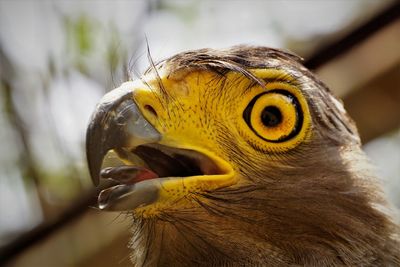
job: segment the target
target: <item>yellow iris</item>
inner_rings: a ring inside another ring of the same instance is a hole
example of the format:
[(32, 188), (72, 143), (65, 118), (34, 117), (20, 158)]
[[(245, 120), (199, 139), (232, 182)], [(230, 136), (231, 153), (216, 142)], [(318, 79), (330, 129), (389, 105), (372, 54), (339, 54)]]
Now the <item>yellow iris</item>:
[(275, 142), (276, 141), (282, 141), (291, 135), (294, 131), (298, 130), (297, 127), (301, 127), (299, 124), (301, 114), (299, 114), (293, 98), (278, 92), (270, 92), (261, 95), (256, 100), (252, 109), (250, 117), (250, 125), (256, 133), (256, 134), (267, 141)]
[[(296, 83), (290, 80), (290, 76), (285, 76), (281, 73), (278, 77), (285, 77), (285, 81), (267, 82), (264, 88), (258, 85), (254, 87), (247, 93), (243, 95), (241, 104), (239, 105), (237, 126), (241, 136), (255, 149), (262, 152), (279, 153), (295, 148), (301, 143), (309, 139), (311, 135), (311, 119), (307, 102), (297, 86)], [(253, 71), (256, 76), (272, 78), (280, 72), (275, 70), (270, 73), (269, 69)]]

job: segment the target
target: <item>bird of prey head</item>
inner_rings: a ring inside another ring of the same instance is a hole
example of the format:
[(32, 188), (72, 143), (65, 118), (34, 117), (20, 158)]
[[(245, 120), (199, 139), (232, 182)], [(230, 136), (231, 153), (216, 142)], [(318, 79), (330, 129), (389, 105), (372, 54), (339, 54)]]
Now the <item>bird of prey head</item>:
[[(99, 196), (99, 208), (106, 210), (127, 212), (133, 215), (132, 261), (137, 266), (327, 266), (400, 266), (400, 249), (398, 228), (388, 213), (386, 201), (361, 149), (357, 129), (340, 102), (331, 93), (328, 88), (300, 63), (298, 57), (279, 50), (263, 47), (238, 46), (223, 50), (204, 49), (180, 53), (159, 63), (153, 63), (140, 79), (129, 81), (104, 96), (93, 114), (87, 133), (87, 153), (90, 173), (95, 185), (101, 178), (117, 181), (117, 185), (103, 190)], [(103, 158), (112, 153), (118, 160), (116, 166), (103, 167)]]

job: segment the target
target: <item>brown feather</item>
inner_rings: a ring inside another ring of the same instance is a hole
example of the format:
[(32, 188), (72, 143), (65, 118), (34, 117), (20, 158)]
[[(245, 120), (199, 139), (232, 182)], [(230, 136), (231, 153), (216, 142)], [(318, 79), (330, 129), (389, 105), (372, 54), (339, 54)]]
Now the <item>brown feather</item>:
[[(362, 150), (356, 127), (339, 102), (331, 93), (328, 88), (300, 63), (300, 58), (289, 53), (265, 47), (238, 46), (225, 50), (215, 50), (207, 49), (185, 52), (155, 64), (147, 73), (162, 68), (167, 69), (170, 77), (175, 78), (197, 70), (211, 71), (222, 77), (229, 71), (239, 72), (252, 81), (261, 84), (267, 82), (254, 77), (247, 68), (280, 68), (292, 74), (306, 96), (311, 111), (314, 135), (311, 141), (300, 145), (293, 151), (271, 156), (259, 151), (259, 158), (252, 157), (233, 140), (224, 134), (219, 135), (219, 145), (228, 152), (232, 160), (238, 164), (242, 176), (251, 182), (245, 185), (224, 188), (204, 194), (191, 195), (198, 205), (194, 208), (170, 212), (166, 210), (156, 218), (145, 219), (133, 216), (132, 259), (136, 266), (244, 266), (400, 266), (399, 228), (385, 211), (387, 205), (378, 181), (372, 172)], [(221, 90), (228, 90), (234, 85), (227, 83)], [(230, 131), (220, 124), (221, 133)]]

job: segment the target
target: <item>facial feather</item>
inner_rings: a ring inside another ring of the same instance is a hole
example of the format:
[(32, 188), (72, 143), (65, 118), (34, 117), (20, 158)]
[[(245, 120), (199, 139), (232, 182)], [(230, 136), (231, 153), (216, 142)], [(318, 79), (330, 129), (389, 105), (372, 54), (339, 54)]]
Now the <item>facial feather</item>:
[[(335, 98), (327, 87), (302, 65), (298, 57), (283, 51), (262, 47), (238, 46), (224, 50), (201, 49), (182, 53), (152, 65), (141, 79), (151, 93), (134, 95), (136, 102), (151, 106), (153, 112), (142, 108), (144, 116), (164, 136), (159, 144), (203, 149), (228, 162), (233, 169), (236, 180), (229, 185), (206, 189), (197, 187), (171, 200), (146, 217), (146, 207), (140, 212), (133, 212), (132, 260), (136, 266), (241, 266), (245, 265), (258, 266), (334, 266), (338, 265), (359, 266), (400, 266), (400, 246), (398, 238), (399, 229), (390, 216), (376, 207), (388, 207), (378, 180), (374, 175), (362, 150), (356, 126), (347, 114), (339, 100)], [(264, 95), (267, 101), (284, 101), (295, 105), (296, 112), (287, 111), (294, 116), (303, 116), (295, 136), (286, 141), (291, 132), (282, 133), (281, 139), (267, 141), (262, 138), (263, 126), (258, 134), (245, 120), (244, 110), (251, 100)], [(184, 187), (188, 180), (182, 176), (181, 181)], [(275, 94), (276, 99), (264, 93)]]

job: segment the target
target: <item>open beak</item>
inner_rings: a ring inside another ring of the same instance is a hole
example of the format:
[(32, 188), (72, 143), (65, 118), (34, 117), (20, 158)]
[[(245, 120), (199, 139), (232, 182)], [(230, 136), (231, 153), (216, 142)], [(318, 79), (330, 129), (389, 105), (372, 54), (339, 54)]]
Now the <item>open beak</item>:
[[(86, 136), (86, 151), (90, 176), (94, 184), (98, 186), (103, 160), (106, 154), (111, 150), (123, 151), (120, 149), (136, 147), (143, 144), (155, 143), (161, 139), (161, 136), (155, 128), (144, 118), (133, 99), (132, 91), (123, 86), (112, 91), (105, 95), (97, 106), (90, 120)], [(99, 197), (100, 208), (104, 208), (113, 209), (127, 209), (137, 204), (134, 203), (124, 204), (117, 200), (123, 197), (127, 200), (126, 194), (133, 194), (135, 190), (134, 185), (120, 185), (116, 187), (104, 190)], [(142, 199), (138, 196), (134, 196), (142, 202), (145, 202), (155, 198), (156, 190), (142, 190)], [(118, 204), (116, 207), (110, 204)]]
[(98, 185), (99, 181), (100, 171), (104, 157), (110, 149), (127, 148), (149, 143), (154, 143), (160, 140), (161, 136), (155, 128), (144, 118), (133, 99), (132, 91), (122, 87), (120, 87), (105, 95), (97, 106), (90, 120), (86, 136), (86, 150), (90, 174), (94, 184)]
[[(89, 171), (94, 184), (98, 185), (100, 178), (111, 180), (118, 184), (101, 191), (98, 200), (99, 209), (115, 211), (131, 211), (158, 202), (167, 201), (182, 196), (188, 192), (210, 190), (233, 184), (233, 171), (229, 164), (215, 155), (199, 147), (176, 147), (170, 146), (166, 143), (162, 144), (162, 135), (146, 120), (134, 98), (135, 89), (127, 84), (115, 89), (104, 96), (96, 108), (88, 125), (86, 140), (86, 149)], [(108, 157), (110, 151), (116, 152), (119, 166), (103, 168), (103, 158)]]

